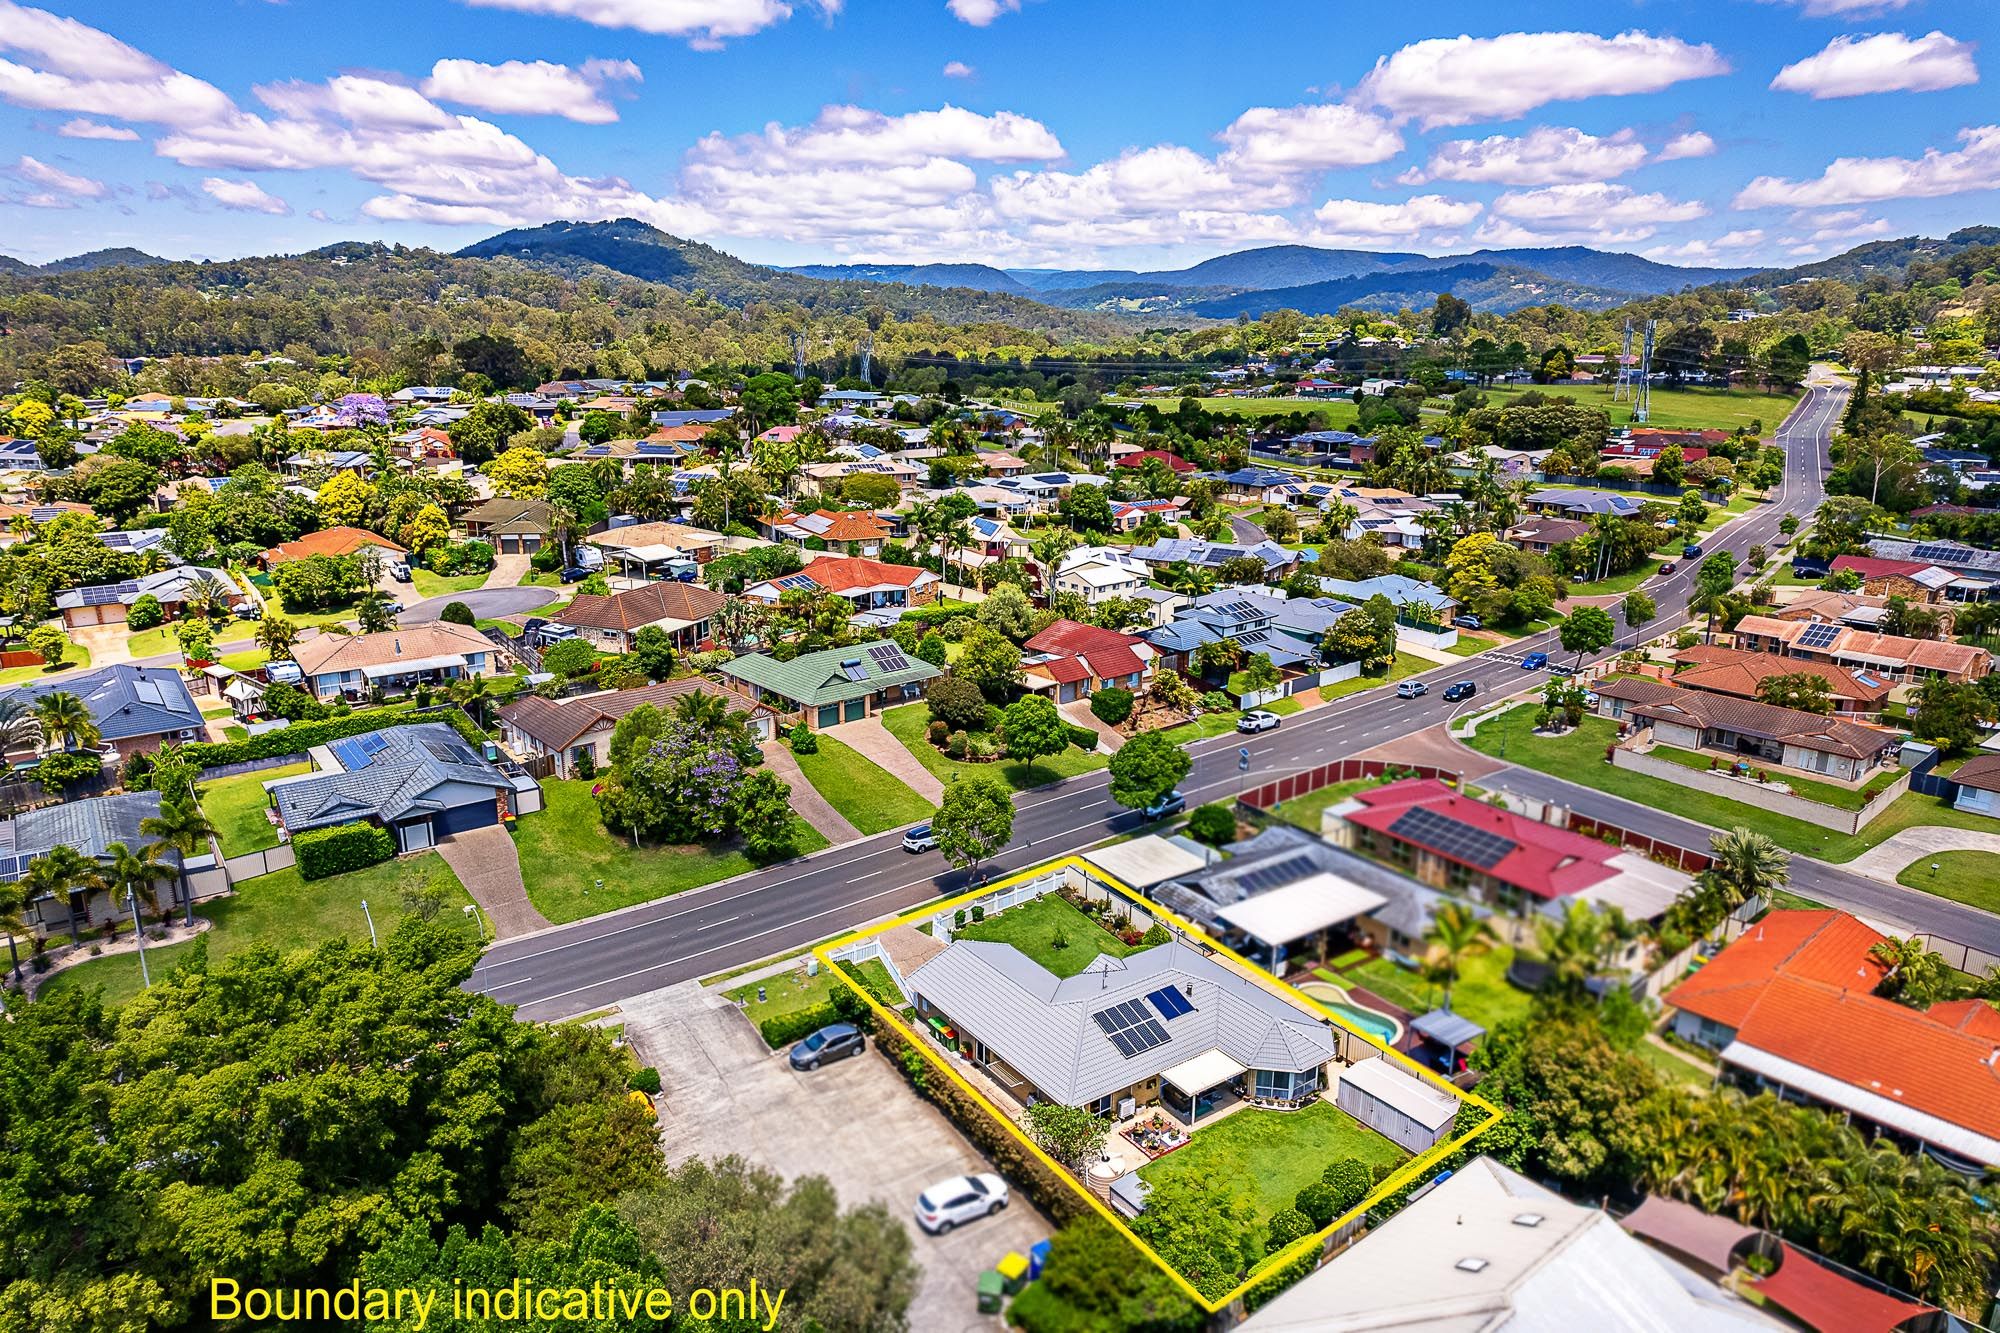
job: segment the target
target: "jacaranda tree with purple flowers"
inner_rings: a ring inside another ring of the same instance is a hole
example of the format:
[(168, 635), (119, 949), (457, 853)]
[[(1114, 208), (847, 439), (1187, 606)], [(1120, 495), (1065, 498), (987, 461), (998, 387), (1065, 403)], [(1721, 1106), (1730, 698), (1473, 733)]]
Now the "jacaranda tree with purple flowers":
[(641, 842), (683, 844), (713, 841), (742, 831), (767, 850), (775, 840), (767, 826), (770, 808), (788, 804), (789, 788), (771, 774), (770, 781), (747, 782), (752, 769), (726, 730), (675, 717), (658, 717), (658, 731), (644, 745), (634, 745), (616, 762), (598, 797), (605, 821)]
[(334, 408), (338, 424), (344, 427), (357, 428), (368, 426), (386, 426), (389, 421), (389, 410), (383, 398), (376, 394), (352, 393), (341, 398)]

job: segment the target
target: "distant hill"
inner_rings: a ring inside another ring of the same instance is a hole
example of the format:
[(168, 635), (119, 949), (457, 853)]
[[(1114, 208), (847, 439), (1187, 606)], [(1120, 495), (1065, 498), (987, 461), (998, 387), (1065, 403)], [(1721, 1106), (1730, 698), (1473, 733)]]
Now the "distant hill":
[(946, 288), (955, 287), (981, 291), (998, 292), (1033, 298), (1036, 291), (1002, 270), (984, 264), (960, 264), (896, 265), (813, 265), (790, 267), (783, 271), (821, 280), (882, 282)]
[(1631, 299), (1632, 294), (1561, 281), (1525, 268), (1482, 262), (1383, 271), (1299, 286), (1207, 297), (1179, 307), (1186, 313), (1213, 319), (1232, 319), (1241, 314), (1256, 318), (1271, 310), (1293, 309), (1309, 315), (1335, 313), (1346, 306), (1389, 311), (1427, 306), (1443, 293), (1452, 293), (1479, 309), (1503, 313), (1534, 305), (1558, 303), (1582, 309), (1610, 309)]
[(1704, 268), (1669, 265), (1628, 253), (1600, 251), (1580, 246), (1573, 247), (1482, 250), (1449, 262), (1486, 261), (1523, 268), (1556, 279), (1612, 290), (1654, 295), (1738, 280), (1761, 271), (1755, 268)]
[(163, 264), (170, 261), (130, 247), (121, 247), (96, 250), (35, 266), (9, 256), (0, 255), (0, 273), (12, 275), (57, 274), (84, 272), (115, 266), (139, 267)]
[(1828, 259), (1791, 268), (1763, 271), (1749, 285), (1764, 288), (1774, 288), (1801, 281), (1828, 278), (1858, 283), (1874, 276), (1901, 277), (1912, 263), (1945, 259), (1973, 247), (2000, 245), (2000, 226), (1973, 226), (1953, 232), (1942, 239), (1911, 237), (1865, 243)]

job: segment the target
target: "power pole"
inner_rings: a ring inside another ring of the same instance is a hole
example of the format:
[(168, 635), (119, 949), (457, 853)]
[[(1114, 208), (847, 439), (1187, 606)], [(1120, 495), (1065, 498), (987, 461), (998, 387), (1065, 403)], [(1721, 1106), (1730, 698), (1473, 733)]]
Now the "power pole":
[(1643, 424), (1650, 419), (1650, 388), (1657, 324), (1656, 320), (1649, 319), (1644, 330), (1643, 349), (1633, 417), (1635, 423)]

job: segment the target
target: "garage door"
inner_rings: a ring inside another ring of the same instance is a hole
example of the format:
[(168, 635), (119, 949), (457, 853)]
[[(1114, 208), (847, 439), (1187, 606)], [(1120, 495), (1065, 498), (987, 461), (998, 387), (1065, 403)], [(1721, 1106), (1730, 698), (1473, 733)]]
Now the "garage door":
[(440, 812), (434, 819), (440, 836), (492, 825), (498, 822), (497, 803), (492, 797)]
[(519, 537), (512, 535), (502, 535), (499, 539), (498, 551), (502, 554), (519, 554)]
[(866, 717), (867, 711), (866, 698), (847, 701), (845, 707), (845, 721), (858, 721)]
[(838, 704), (830, 704), (819, 707), (817, 724), (821, 729), (837, 725), (840, 721), (840, 708)]

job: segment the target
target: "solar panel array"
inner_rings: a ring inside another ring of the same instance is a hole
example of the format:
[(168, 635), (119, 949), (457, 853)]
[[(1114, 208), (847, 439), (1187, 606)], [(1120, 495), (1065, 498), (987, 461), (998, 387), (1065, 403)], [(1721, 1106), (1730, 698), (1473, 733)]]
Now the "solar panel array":
[(816, 581), (806, 574), (793, 574), (777, 580), (775, 586), (782, 590), (809, 588), (817, 586)]
[(137, 596), (140, 586), (131, 580), (114, 584), (87, 586), (77, 590), (83, 604), (87, 606), (105, 605), (118, 602), (129, 596)]
[(841, 670), (846, 679), (850, 681), (859, 682), (865, 681), (867, 677), (859, 659), (851, 659), (841, 662)]
[(1127, 1001), (1093, 1014), (1092, 1019), (1127, 1059), (1168, 1042), (1169, 1036), (1165, 1029), (1142, 1004), (1136, 1001)]
[(892, 644), (879, 644), (869, 648), (869, 657), (880, 671), (887, 673), (899, 672), (910, 668), (910, 664), (900, 648)]
[(1194, 1011), (1195, 1007), (1180, 990), (1170, 986), (1148, 993), (1147, 998), (1164, 1019), (1171, 1020)]
[(1943, 563), (1962, 563), (1968, 560), (1971, 555), (1969, 548), (1947, 544), (1926, 544), (1915, 547), (1910, 553), (1915, 559)]
[(1816, 622), (1809, 625), (1799, 638), (1796, 646), (1811, 649), (1825, 649), (1830, 647), (1838, 637), (1843, 627), (1835, 623), (1823, 622)]
[(1296, 882), (1315, 873), (1319, 866), (1311, 856), (1296, 856), (1248, 871), (1236, 879), (1236, 883), (1245, 891), (1246, 896)]
[(1488, 871), (1518, 847), (1517, 843), (1504, 837), (1461, 822), (1430, 809), (1414, 808), (1404, 813), (1388, 828), (1391, 835), (1423, 846), (1441, 855)]

